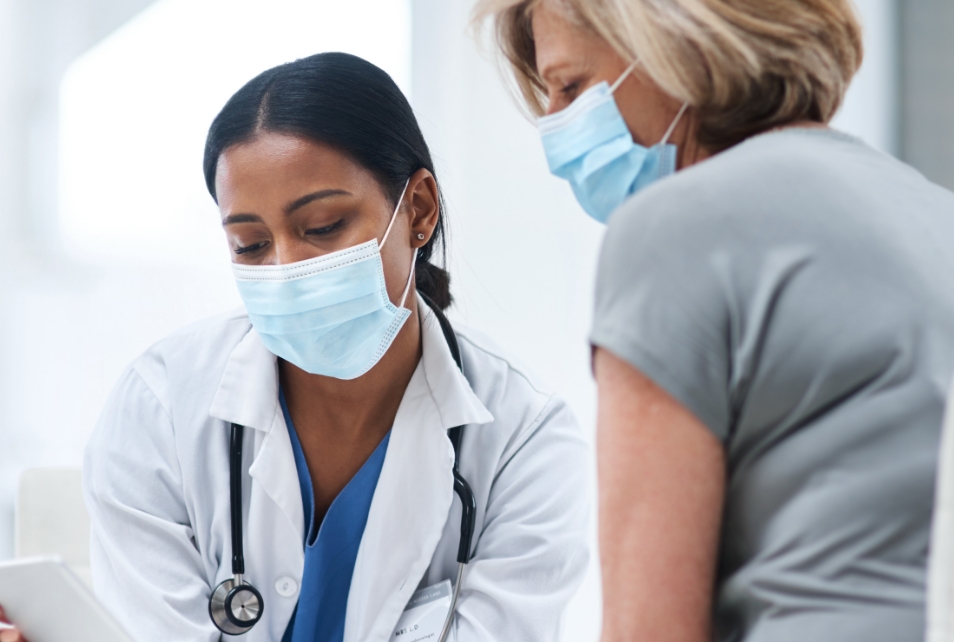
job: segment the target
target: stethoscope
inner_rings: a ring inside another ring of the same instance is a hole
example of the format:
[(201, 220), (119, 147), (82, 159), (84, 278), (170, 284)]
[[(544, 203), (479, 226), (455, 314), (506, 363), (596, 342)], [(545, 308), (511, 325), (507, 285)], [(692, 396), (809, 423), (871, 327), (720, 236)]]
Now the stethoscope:
[[(232, 422), (230, 440), (230, 510), (233, 577), (224, 581), (217, 586), (209, 599), (209, 614), (216, 627), (222, 632), (229, 635), (239, 635), (247, 632), (263, 617), (264, 603), (261, 593), (244, 579), (244, 563), (242, 517), (242, 461), (244, 426)], [(470, 486), (459, 471), (459, 460), (463, 430), (463, 426), (457, 426), (447, 431), (454, 450), (454, 462), (453, 466), (454, 490), (462, 504), (459, 548), (457, 557), (458, 567), (450, 606), (438, 642), (445, 642), (448, 637), (459, 594), (464, 567), (469, 562), (476, 517), (476, 501)], [(462, 362), (456, 336), (447, 318), (426, 296), (420, 295), (435, 314), (457, 367), (463, 372)]]

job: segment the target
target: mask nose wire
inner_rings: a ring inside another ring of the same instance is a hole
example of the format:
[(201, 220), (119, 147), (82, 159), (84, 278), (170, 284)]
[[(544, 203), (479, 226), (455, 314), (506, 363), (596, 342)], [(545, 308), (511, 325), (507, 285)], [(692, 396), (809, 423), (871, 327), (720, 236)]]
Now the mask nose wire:
[(397, 214), (403, 201), (410, 180), (410, 176), (405, 184), (398, 202), (396, 206), (384, 235), (379, 245), (379, 250), (383, 248), (385, 244), (394, 223)]

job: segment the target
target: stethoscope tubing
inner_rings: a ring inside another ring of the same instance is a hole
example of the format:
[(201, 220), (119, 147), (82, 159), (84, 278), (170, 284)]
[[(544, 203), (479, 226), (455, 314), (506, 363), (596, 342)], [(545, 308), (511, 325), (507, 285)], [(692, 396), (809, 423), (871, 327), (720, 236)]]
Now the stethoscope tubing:
[(449, 634), (459, 595), (464, 569), (466, 563), (458, 563), (458, 568), (456, 580), (454, 586), (451, 604), (446, 616), (438, 642), (445, 642)]
[(242, 467), (244, 432), (244, 426), (232, 422), (230, 440), (230, 511), (232, 554), (232, 574), (237, 577), (244, 575), (245, 570), (244, 564), (243, 528), (242, 519), (243, 512), (242, 499)]

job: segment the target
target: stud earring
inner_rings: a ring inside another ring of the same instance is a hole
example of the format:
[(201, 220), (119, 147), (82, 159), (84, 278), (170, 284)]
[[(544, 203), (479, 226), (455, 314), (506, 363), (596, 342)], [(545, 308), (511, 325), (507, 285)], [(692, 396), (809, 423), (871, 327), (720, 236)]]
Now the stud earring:
[(424, 240), (425, 236), (423, 233), (418, 233), (417, 235), (417, 239), (420, 240)]

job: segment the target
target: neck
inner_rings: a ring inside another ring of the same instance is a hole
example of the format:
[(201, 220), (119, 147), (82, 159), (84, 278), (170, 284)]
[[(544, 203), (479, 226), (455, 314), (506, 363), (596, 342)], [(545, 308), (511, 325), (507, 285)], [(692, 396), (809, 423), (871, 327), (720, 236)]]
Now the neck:
[(672, 138), (679, 141), (678, 150), (677, 169), (683, 169), (703, 161), (712, 156), (714, 152), (709, 148), (701, 144), (698, 139), (699, 125), (700, 125), (696, 109), (689, 109), (685, 113)]
[(342, 380), (308, 373), (286, 361), (279, 359), (279, 374), (283, 393), (299, 434), (308, 433), (313, 440), (332, 446), (336, 444), (355, 444), (368, 441), (379, 442), (390, 429), (405, 392), (422, 354), (421, 334), (417, 301), (412, 287), (406, 305), (411, 314), (381, 360), (368, 372), (354, 380)]

